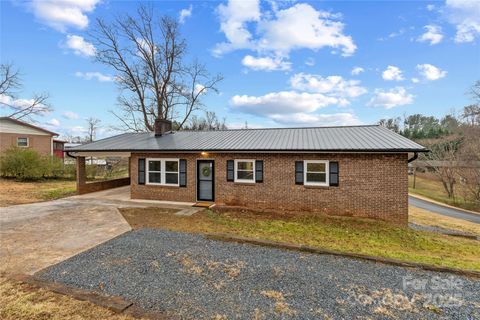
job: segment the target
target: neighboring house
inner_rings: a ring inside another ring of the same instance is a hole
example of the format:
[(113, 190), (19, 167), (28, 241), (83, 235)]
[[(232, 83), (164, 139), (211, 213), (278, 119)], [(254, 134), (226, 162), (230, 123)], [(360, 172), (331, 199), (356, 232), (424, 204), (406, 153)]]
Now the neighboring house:
[(404, 224), (408, 223), (408, 184), (407, 173), (408, 153), (427, 152), (424, 147), (383, 127), (375, 125), (369, 126), (224, 130), (214, 131), (170, 131), (171, 125), (163, 120), (156, 123), (156, 133), (127, 133), (68, 149), (68, 153), (77, 157), (78, 193), (84, 193), (103, 188), (85, 183), (85, 157), (98, 155), (111, 156), (124, 156), (130, 158), (130, 179), (116, 185), (113, 181), (110, 187), (125, 184), (131, 184), (131, 198), (192, 202), (202, 201), (213, 202), (217, 205), (243, 207), (261, 210), (280, 210), (321, 212), (330, 214), (376, 218)]
[(58, 136), (58, 134), (34, 125), (15, 119), (7, 117), (0, 117), (0, 149), (4, 151), (12, 146), (16, 146), (20, 148), (30, 148), (35, 150), (44, 155), (57, 155), (61, 157), (62, 152), (57, 152), (57, 148), (61, 148), (63, 151), (63, 141), (53, 139)]

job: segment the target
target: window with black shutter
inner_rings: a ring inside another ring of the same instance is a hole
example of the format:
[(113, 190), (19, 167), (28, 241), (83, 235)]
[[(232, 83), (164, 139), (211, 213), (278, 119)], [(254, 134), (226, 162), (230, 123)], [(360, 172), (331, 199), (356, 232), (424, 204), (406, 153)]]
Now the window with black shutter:
[(145, 159), (143, 158), (139, 158), (138, 161), (138, 184), (145, 184)]
[(338, 162), (334, 161), (331, 161), (329, 164), (329, 170), (330, 168), (329, 176), (330, 186), (339, 186), (339, 166)]
[(234, 160), (227, 160), (227, 181), (234, 181)]
[(259, 183), (263, 182), (263, 160), (256, 160), (255, 163), (255, 182), (257, 183)]
[(302, 185), (303, 185), (304, 181), (304, 162), (302, 161), (295, 161), (295, 184)]
[(187, 160), (185, 159), (180, 159), (179, 162), (179, 186), (182, 187), (186, 187), (187, 185)]

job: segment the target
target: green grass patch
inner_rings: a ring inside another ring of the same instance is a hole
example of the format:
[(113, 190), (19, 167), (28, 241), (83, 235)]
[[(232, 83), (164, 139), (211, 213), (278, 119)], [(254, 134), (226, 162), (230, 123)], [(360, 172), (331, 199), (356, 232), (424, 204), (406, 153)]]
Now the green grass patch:
[(456, 194), (455, 199), (448, 197), (443, 187), (441, 182), (436, 180), (430, 179), (423, 177), (417, 175), (416, 180), (416, 186), (414, 190), (413, 185), (413, 176), (409, 176), (409, 193), (415, 194), (426, 197), (439, 202), (465, 209), (470, 210), (476, 211), (480, 211), (480, 208), (478, 204), (472, 201), (461, 196), (463, 194), (462, 185), (456, 184)]
[[(176, 231), (203, 233), (226, 233), (246, 237), (305, 245), (351, 253), (357, 253), (441, 266), (480, 271), (480, 242), (475, 240), (452, 237), (429, 232), (416, 231), (405, 227), (394, 226), (385, 222), (347, 217), (334, 217), (322, 215), (302, 214), (289, 215), (246, 212), (230, 212), (220, 213), (207, 210), (196, 214), (190, 217), (181, 217), (171, 214), (159, 213), (152, 225), (152, 217), (158, 208), (125, 208), (121, 210), (129, 224), (133, 218), (136, 227), (161, 227)], [(149, 214), (149, 221), (142, 224), (142, 218), (144, 214)]]
[(41, 192), (41, 196), (40, 197), (44, 200), (54, 200), (74, 195), (76, 194), (76, 187), (60, 187), (62, 188), (57, 188), (45, 190)]

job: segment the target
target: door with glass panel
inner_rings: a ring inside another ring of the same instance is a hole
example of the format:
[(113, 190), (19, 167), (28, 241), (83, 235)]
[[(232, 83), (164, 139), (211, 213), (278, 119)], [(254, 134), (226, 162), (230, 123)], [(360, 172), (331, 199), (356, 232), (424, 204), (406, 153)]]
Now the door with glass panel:
[(197, 160), (197, 200), (202, 201), (214, 201), (214, 160)]

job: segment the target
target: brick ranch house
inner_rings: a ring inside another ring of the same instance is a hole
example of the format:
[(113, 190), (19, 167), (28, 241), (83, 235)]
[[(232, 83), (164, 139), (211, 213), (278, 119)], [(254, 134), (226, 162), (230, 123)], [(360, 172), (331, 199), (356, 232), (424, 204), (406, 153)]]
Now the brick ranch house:
[[(161, 120), (156, 123), (156, 133), (127, 133), (68, 149), (66, 153), (77, 158), (77, 184), (79, 194), (127, 184), (131, 186), (131, 198), (188, 202), (212, 202), (219, 206), (233, 206), (264, 210), (308, 211), (340, 215), (366, 217), (406, 224), (408, 217), (408, 172), (409, 153), (414, 155), (410, 160), (416, 158), (417, 153), (427, 151), (424, 147), (383, 127), (377, 125), (333, 127), (225, 130), (213, 131), (172, 131), (170, 122)], [(129, 157), (130, 175), (129, 179), (113, 180), (102, 185), (85, 183), (85, 157), (94, 155)]]
[(0, 117), (0, 150), (3, 151), (13, 146), (21, 148), (30, 148), (35, 150), (42, 155), (54, 155), (60, 158), (64, 159), (63, 150), (64, 142), (54, 138), (59, 136), (58, 134), (37, 126), (15, 119), (7, 117)]

